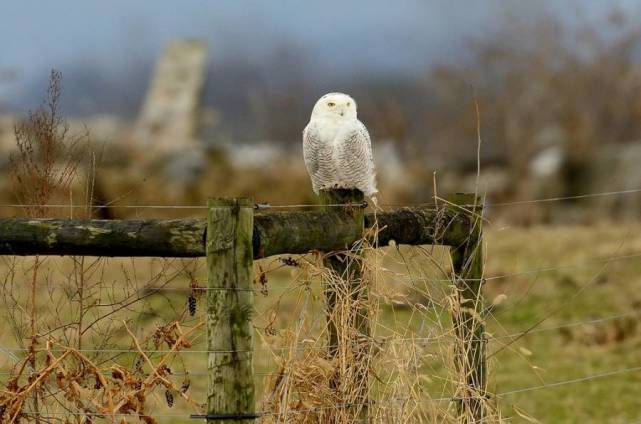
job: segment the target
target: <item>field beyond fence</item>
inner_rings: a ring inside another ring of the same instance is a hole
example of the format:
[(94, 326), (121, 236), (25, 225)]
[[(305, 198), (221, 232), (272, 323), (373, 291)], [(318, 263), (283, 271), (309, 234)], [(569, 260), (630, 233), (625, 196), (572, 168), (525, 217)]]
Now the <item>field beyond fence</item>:
[[(522, 421), (563, 422), (634, 422), (641, 367), (632, 354), (639, 345), (639, 299), (637, 291), (641, 245), (637, 224), (525, 229), (495, 227), (472, 197), (440, 199), (430, 207), (373, 210), (366, 213), (358, 194), (342, 193), (324, 198), (325, 207), (292, 212), (273, 206), (223, 202), (209, 204), (209, 224), (204, 220), (75, 221), (2, 218), (0, 223), (3, 293), (8, 330), (1, 340), (4, 421), (69, 422), (192, 422), (209, 418), (210, 422), (482, 422)], [(254, 222), (243, 233), (233, 217), (243, 209)], [(236, 234), (248, 249), (245, 253), (224, 234)], [(164, 258), (105, 258), (109, 256), (147, 256), (144, 249)], [(257, 261), (242, 259), (249, 251)], [(353, 232), (361, 224), (366, 233)], [(223, 222), (234, 224), (223, 232)]]

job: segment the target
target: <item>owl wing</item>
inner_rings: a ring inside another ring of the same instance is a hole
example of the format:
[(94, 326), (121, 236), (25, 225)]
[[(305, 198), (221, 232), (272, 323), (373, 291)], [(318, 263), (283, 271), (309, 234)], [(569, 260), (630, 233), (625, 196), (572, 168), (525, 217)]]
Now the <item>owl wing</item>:
[(357, 120), (355, 124), (344, 131), (341, 135), (340, 152), (338, 156), (339, 162), (339, 169), (345, 183), (362, 191), (365, 195), (370, 196), (376, 193), (375, 169), (370, 137), (365, 125), (361, 122)]
[(370, 136), (368, 131), (364, 124), (360, 121), (357, 121), (358, 125), (358, 131), (366, 152), (366, 158), (368, 163), (371, 167), (372, 173), (374, 170), (374, 161), (372, 149)]
[(311, 121), (303, 131), (303, 154), (306, 167), (311, 180), (314, 192), (318, 194), (319, 190), (326, 187), (332, 179), (335, 168), (332, 158), (332, 153), (329, 144), (323, 141), (316, 124)]

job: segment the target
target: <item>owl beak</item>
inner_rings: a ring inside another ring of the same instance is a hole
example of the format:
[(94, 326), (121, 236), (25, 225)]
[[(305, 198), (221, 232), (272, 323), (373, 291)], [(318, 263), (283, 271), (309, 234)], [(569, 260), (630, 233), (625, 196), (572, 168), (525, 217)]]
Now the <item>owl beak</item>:
[(339, 114), (340, 114), (341, 117), (345, 116), (344, 115), (344, 111), (341, 110)]

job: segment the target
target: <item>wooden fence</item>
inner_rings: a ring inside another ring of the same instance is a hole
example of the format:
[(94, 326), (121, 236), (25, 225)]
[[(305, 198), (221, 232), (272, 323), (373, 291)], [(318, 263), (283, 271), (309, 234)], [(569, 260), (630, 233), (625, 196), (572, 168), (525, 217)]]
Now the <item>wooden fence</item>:
[[(209, 382), (207, 415), (201, 416), (209, 422), (251, 422), (255, 417), (253, 369), (251, 311), (253, 307), (252, 272), (253, 260), (281, 254), (300, 254), (312, 251), (334, 252), (348, 250), (363, 237), (365, 229), (376, 224), (378, 228), (378, 246), (386, 246), (392, 239), (397, 244), (450, 246), (459, 307), (452, 318), (456, 336), (459, 340), (456, 356), (457, 369), (466, 377), (464, 393), (457, 398), (459, 414), (463, 422), (483, 422), (485, 414), (486, 381), (485, 336), (481, 290), (483, 278), (481, 205), (474, 194), (455, 194), (443, 208), (405, 208), (373, 214), (364, 214), (362, 193), (356, 190), (332, 190), (321, 193), (322, 209), (309, 211), (275, 212), (257, 212), (251, 199), (213, 199), (208, 202), (208, 219), (149, 220), (76, 220), (12, 218), (0, 219), (0, 255), (77, 255), (115, 257), (206, 257), (208, 270), (207, 313), (208, 375)], [(339, 261), (325, 261), (338, 274), (348, 272)], [(369, 338), (369, 324), (365, 315), (357, 330)], [(330, 325), (330, 353), (338, 339), (333, 337)], [(332, 309), (332, 292), (327, 294), (327, 308)], [(367, 404), (367, 383), (361, 398)], [(361, 414), (367, 419), (367, 407)]]

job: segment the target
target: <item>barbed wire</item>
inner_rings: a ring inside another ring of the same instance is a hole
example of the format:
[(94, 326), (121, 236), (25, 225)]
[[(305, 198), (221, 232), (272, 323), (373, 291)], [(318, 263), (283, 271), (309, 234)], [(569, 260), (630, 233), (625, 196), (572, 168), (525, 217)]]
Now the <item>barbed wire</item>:
[(497, 394), (494, 396), (501, 397), (521, 393), (533, 391), (548, 388), (555, 387), (598, 379), (630, 372), (634, 372), (641, 371), (641, 366), (634, 366), (636, 367), (625, 368), (582, 377), (550, 383), (517, 389)]
[[(630, 254), (605, 257), (596, 257), (581, 261), (579, 264), (569, 265), (550, 266), (537, 268), (510, 273), (480, 278), (466, 278), (465, 281), (491, 281), (527, 275), (544, 273), (568, 269), (576, 269), (585, 267), (586, 265), (612, 262), (637, 258), (641, 258), (641, 252), (635, 252)], [(303, 289), (308, 290), (312, 289), (311, 285), (306, 283), (302, 283), (296, 286), (278, 287), (267, 287), (267, 289), (256, 288), (212, 287), (203, 286), (191, 287), (187, 285), (184, 287), (155, 287), (151, 286), (132, 289), (132, 291), (169, 292), (189, 292), (226, 291), (253, 292), (264, 294), (292, 291)], [(419, 282), (452, 282), (456, 281), (456, 275), (451, 278), (413, 277), (406, 283)], [(119, 290), (125, 287), (113, 284), (109, 285), (95, 283), (99, 288), (104, 289)], [(73, 283), (65, 282), (50, 281), (49, 285), (65, 287), (69, 286), (73, 287)], [(390, 278), (392, 283), (399, 282), (393, 278)]]
[(491, 203), (484, 205), (487, 206), (507, 206), (528, 204), (537, 203), (547, 203), (559, 201), (583, 199), (589, 198), (604, 197), (625, 194), (632, 194), (641, 193), (641, 188), (636, 188), (634, 189), (627, 189), (615, 191), (591, 193), (587, 193), (578, 195), (565, 196), (545, 198), (525, 200), (509, 202)]
[[(169, 353), (182, 354), (211, 354), (209, 353), (220, 354), (251, 353), (256, 352), (269, 352), (295, 350), (303, 351), (305, 349), (310, 349), (314, 350), (321, 349), (328, 349), (333, 346), (326, 345), (316, 346), (306, 344), (300, 347), (284, 347), (264, 348), (240, 350), (208, 350), (204, 349), (194, 350), (164, 350), (160, 349), (144, 350), (144, 354), (165, 354)], [(77, 352), (88, 353), (140, 353), (138, 349), (130, 348), (108, 348), (106, 349), (71, 349)], [(34, 349), (18, 347), (2, 347), (0, 351), (13, 352), (46, 352), (61, 353), (66, 352), (70, 349), (58, 348), (49, 349), (43, 348), (34, 348)]]
[[(488, 337), (490, 341), (497, 339), (511, 338), (527, 334), (537, 333), (556, 330), (584, 325), (598, 324), (630, 316), (641, 315), (641, 311), (635, 310), (612, 315), (601, 318), (594, 318), (577, 321), (572, 321), (552, 326), (538, 328), (532, 330)], [(288, 350), (303, 351), (306, 349), (319, 350), (324, 350), (337, 346), (323, 345), (316, 346), (310, 343), (301, 343), (297, 346), (265, 348), (260, 348), (249, 350), (191, 350), (174, 351), (166, 350), (145, 350), (144, 352), (149, 354), (158, 353), (173, 353), (182, 354), (187, 353), (198, 354), (219, 353), (223, 354), (230, 353), (238, 353), (288, 351)], [(373, 339), (372, 342), (378, 344), (404, 342), (423, 342), (436, 341), (449, 335), (438, 335), (429, 337), (412, 337)], [(81, 349), (76, 351), (88, 353), (139, 353), (138, 349), (128, 349)], [(6, 351), (6, 353), (31, 351), (27, 348), (11, 347), (0, 347), (0, 351)], [(61, 348), (52, 349), (35, 349), (36, 352), (54, 352), (58, 353), (67, 351)], [(271, 373), (264, 375), (271, 375)]]
[[(494, 397), (499, 398), (517, 394), (584, 382), (628, 373), (641, 371), (641, 366), (635, 366), (570, 379), (549, 383), (510, 390), (492, 395)], [(409, 398), (393, 398), (385, 402), (372, 401), (366, 402), (349, 403), (327, 406), (323, 406), (301, 409), (296, 409), (282, 412), (264, 411), (257, 413), (257, 415), (266, 416), (273, 416), (319, 412), (325, 410), (339, 409), (373, 405), (390, 404), (398, 402), (404, 402), (418, 399), (407, 397)], [(41, 411), (24, 413), (25, 415), (56, 416), (83, 416), (106, 417), (119, 417), (130, 416), (139, 417), (143, 415), (139, 413), (98, 413), (69, 411), (61, 412), (50, 412)], [(421, 403), (444, 402), (458, 401), (464, 399), (474, 399), (475, 397), (462, 398), (460, 397), (442, 397), (440, 398), (432, 398), (420, 400)], [(159, 414), (149, 414), (156, 418), (191, 418), (183, 413), (161, 413)], [(191, 416), (197, 418), (203, 415), (196, 414)]]
[[(633, 372), (641, 371), (641, 366), (624, 368), (576, 378), (511, 390), (493, 395), (500, 397), (572, 384)], [(479, 280), (488, 281), (526, 275), (581, 267), (592, 262), (607, 262), (641, 257), (641, 252), (604, 258), (595, 258), (576, 265), (566, 265), (539, 268), (501, 275), (487, 277)], [(104, 206), (58, 205), (0, 205), (0, 207), (38, 207), (100, 209), (106, 208), (147, 209), (208, 209), (207, 206), (173, 205), (114, 205)], [(608, 192), (508, 202), (484, 204), (487, 206), (507, 206), (601, 197), (624, 194), (641, 193), (641, 188)], [(491, 339), (511, 338), (528, 333), (542, 332), (581, 325), (601, 323), (632, 315), (638, 315), (640, 311), (631, 311), (601, 318), (569, 322), (554, 326), (539, 328), (524, 332), (495, 336)], [(272, 352), (282, 350), (295, 350), (307, 348), (326, 349), (331, 346), (318, 346), (309, 345), (301, 347), (289, 347), (245, 350), (246, 351), (232, 350), (225, 351), (219, 350), (187, 350), (178, 352), (166, 350), (158, 350), (144, 351), (148, 353), (174, 353), (178, 354), (189, 353), (227, 353)], [(308, 207), (367, 207), (367, 204), (341, 204), (319, 205), (306, 204), (292, 205), (259, 204), (254, 205), (256, 209), (301, 208)], [(335, 405), (282, 412), (261, 412), (262, 415), (284, 415), (294, 413), (316, 412), (325, 409), (336, 409), (344, 407), (364, 406), (371, 403)], [(25, 414), (30, 415), (121, 416), (141, 416), (141, 414), (110, 414), (78, 412), (69, 411), (52, 413), (42, 412)], [(180, 290), (188, 291), (193, 290), (199, 291), (214, 290), (260, 291), (259, 289), (248, 289), (205, 287), (168, 288), (144, 288), (151, 291)], [(140, 353), (135, 349), (84, 349), (79, 352), (108, 353)], [(182, 414), (152, 414), (158, 418), (189, 418)], [(29, 351), (24, 348), (8, 348), (0, 347), (0, 351), (7, 353)], [(432, 340), (436, 338), (406, 338), (402, 339), (391, 339), (392, 342), (403, 341)], [(186, 372), (173, 374), (177, 376), (183, 375), (205, 376), (209, 373), (200, 372), (190, 373)], [(426, 399), (430, 402), (453, 401), (452, 397)], [(64, 352), (66, 349), (37, 349), (36, 351)], [(296, 287), (278, 288), (285, 290), (310, 287), (301, 285)], [(255, 373), (255, 375), (274, 375), (279, 373)], [(399, 205), (408, 207), (425, 205), (424, 203), (413, 205)], [(428, 280), (453, 282), (453, 279)], [(0, 373), (0, 375), (10, 375), (10, 373)]]
[[(93, 209), (196, 209), (205, 210), (211, 207), (204, 205), (76, 205), (54, 204), (0, 204), (0, 208), (10, 208), (14, 209), (18, 208), (65, 209), (84, 209), (88, 210)], [(366, 201), (361, 203), (348, 203), (326, 204), (290, 204), (274, 205), (267, 203), (255, 203), (253, 208), (258, 210), (267, 209), (309, 208), (346, 207), (365, 208), (369, 205)]]
[[(206, 377), (210, 375), (208, 372), (200, 371), (172, 372), (168, 375), (171, 377), (189, 377), (193, 376), (198, 377)], [(262, 377), (264, 376), (285, 375), (289, 375), (289, 373), (273, 372), (254, 372), (253, 375)], [(14, 376), (14, 373), (4, 371), (0, 372), (0, 376)], [(109, 376), (113, 374), (110, 372), (103, 372), (102, 375)]]
[(620, 255), (602, 258), (593, 258), (583, 261), (579, 264), (573, 265), (563, 265), (552, 267), (545, 267), (522, 271), (509, 274), (494, 276), (483, 278), (484, 281), (490, 281), (494, 280), (539, 273), (550, 272), (565, 269), (572, 269), (581, 268), (588, 264), (610, 262), (637, 258), (641, 258), (641, 253), (632, 253), (625, 255)]
[[(183, 287), (148, 287), (132, 288), (127, 286), (109, 285), (97, 283), (91, 285), (92, 289), (115, 290), (129, 289), (128, 293), (143, 292), (157, 292), (200, 293), (210, 291), (224, 291), (247, 292), (253, 292), (261, 294), (268, 293), (278, 293), (299, 290), (310, 290), (311, 286), (304, 284), (291, 287), (274, 287), (265, 289), (226, 287), (208, 287), (204, 286), (194, 287), (187, 286)], [(76, 286), (71, 282), (51, 281), (46, 284), (52, 287), (60, 287), (64, 288), (68, 287), (73, 288)]]
[[(0, 208), (41, 208), (64, 209), (114, 209), (118, 208), (123, 209), (208, 209), (209, 207), (205, 205), (92, 205), (39, 204), (0, 204)], [(560, 201), (602, 197), (626, 194), (632, 194), (641, 193), (641, 188), (635, 188), (604, 192), (588, 193), (576, 195), (554, 197), (534, 199), (520, 200), (509, 202), (485, 203), (481, 206), (487, 207), (506, 206), (540, 203), (548, 203)], [(367, 202), (359, 203), (319, 204), (274, 204), (258, 202), (253, 206), (258, 209), (313, 208), (340, 207), (359, 207), (364, 208), (368, 206)], [(418, 203), (408, 203), (402, 204), (384, 203), (377, 205), (383, 207), (414, 207), (431, 206), (437, 209), (434, 202), (422, 202)]]
[[(628, 312), (611, 315), (601, 318), (593, 318), (584, 320), (567, 322), (552, 326), (542, 327), (531, 330), (493, 336), (492, 335), (488, 337), (488, 341), (517, 337), (526, 334), (538, 333), (557, 330), (585, 325), (590, 325), (603, 323), (631, 316), (641, 315), (641, 311), (633, 310)], [(435, 341), (447, 337), (454, 338), (457, 336), (445, 334), (445, 335), (426, 337), (418, 337), (394, 338), (377, 341), (376, 342), (394, 343), (395, 342), (424, 342)], [(471, 339), (465, 339), (469, 341)]]
[(267, 203), (255, 203), (255, 209), (278, 209), (301, 208), (313, 208), (336, 207), (345, 207), (368, 208), (368, 202), (363, 202), (361, 203), (356, 203), (334, 204), (290, 204), (274, 205)]
[[(481, 203), (478, 205), (459, 205), (462, 206), (472, 206), (495, 207), (542, 203), (550, 203), (560, 201), (603, 197), (627, 194), (632, 194), (641, 193), (641, 188), (637, 188), (633, 189), (625, 189), (605, 192), (587, 193), (575, 195), (563, 196), (544, 198), (520, 200), (508, 202), (487, 203)], [(435, 201), (425, 202), (410, 204), (384, 203), (377, 205), (384, 207), (408, 207), (435, 206)]]
[[(280, 412), (270, 411), (261, 411), (254, 414), (260, 416), (283, 416), (319, 412), (329, 410), (334, 410), (374, 405), (377, 404), (392, 404), (398, 402), (404, 402), (413, 398), (393, 398), (386, 402), (369, 401), (367, 402), (352, 402), (332, 405), (330, 406), (320, 406), (307, 408), (295, 409)], [(24, 415), (37, 415), (44, 416), (48, 415), (55, 416), (67, 415), (72, 416), (116, 417), (122, 417), (126, 416), (133, 417), (139, 417), (143, 415), (139, 413), (109, 413), (77, 412), (73, 411), (65, 412), (48, 412), (41, 411), (27, 413)], [(192, 414), (188, 416), (178, 413), (161, 413), (159, 414), (147, 414), (156, 418), (174, 418), (178, 417), (191, 418), (205, 418), (205, 414)], [(447, 402), (455, 400), (453, 397), (444, 397), (442, 398), (433, 398), (422, 400), (425, 402)]]
[[(596, 257), (581, 261), (579, 264), (569, 265), (549, 266), (514, 272), (515, 273), (504, 274), (480, 278), (465, 278), (465, 281), (489, 281), (503, 279), (520, 276), (550, 272), (567, 269), (574, 269), (586, 267), (586, 265), (611, 262), (630, 259), (641, 258), (641, 252), (635, 252), (630, 254), (605, 257)], [(446, 279), (436, 279), (428, 277), (420, 277), (412, 278), (412, 280), (417, 281), (450, 282), (455, 281), (454, 275), (452, 278)]]
[(533, 329), (529, 331), (523, 331), (509, 334), (494, 336), (490, 339), (500, 339), (517, 337), (525, 334), (540, 333), (540, 332), (553, 331), (565, 328), (569, 328), (584, 325), (598, 324), (611, 321), (618, 319), (637, 315), (641, 315), (641, 311), (635, 310), (600, 318), (596, 318), (579, 321), (573, 321), (553, 326), (542, 327)]
[(103, 413), (95, 412), (57, 411), (45, 412), (47, 411), (33, 411), (31, 412), (24, 412), (22, 416), (72, 416), (103, 417), (137, 417), (150, 416), (161, 419), (166, 418), (179, 418), (190, 419), (190, 416), (185, 413), (166, 413), (156, 414), (126, 413)]
[(76, 205), (54, 204), (0, 204), (0, 208), (33, 208), (66, 209), (114, 209), (118, 208), (123, 209), (208, 209), (208, 206), (200, 205)]

